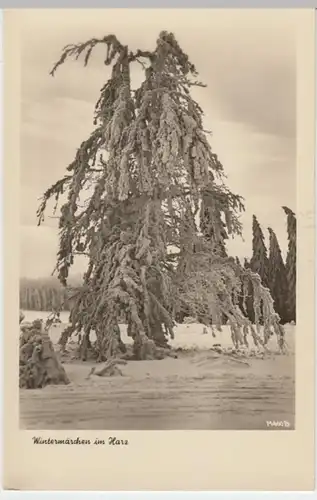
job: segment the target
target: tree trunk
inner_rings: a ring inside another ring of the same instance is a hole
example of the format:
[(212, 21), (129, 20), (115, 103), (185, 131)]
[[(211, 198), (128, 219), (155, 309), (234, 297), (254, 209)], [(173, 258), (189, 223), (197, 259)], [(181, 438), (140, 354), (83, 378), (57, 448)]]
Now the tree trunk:
[(90, 332), (85, 332), (83, 336), (79, 338), (79, 352), (80, 358), (82, 361), (86, 361), (88, 357), (88, 352), (91, 348), (92, 347), (89, 335), (90, 335)]
[(136, 336), (134, 340), (133, 349), (134, 356), (136, 360), (151, 360), (156, 359), (156, 346), (154, 340), (148, 338), (148, 337), (144, 336), (140, 337), (141, 336)]
[(167, 347), (168, 345), (168, 339), (165, 332), (163, 331), (162, 324), (158, 322), (156, 323), (151, 325), (151, 337), (154, 341), (156, 346), (163, 347)]
[(118, 324), (113, 324), (111, 328), (107, 332), (103, 332), (101, 329), (97, 329), (96, 332), (97, 339), (96, 344), (96, 350), (98, 353), (98, 357), (97, 361), (100, 362), (106, 361), (113, 357), (117, 357), (126, 352), (126, 347), (121, 338), (121, 334), (120, 329)]

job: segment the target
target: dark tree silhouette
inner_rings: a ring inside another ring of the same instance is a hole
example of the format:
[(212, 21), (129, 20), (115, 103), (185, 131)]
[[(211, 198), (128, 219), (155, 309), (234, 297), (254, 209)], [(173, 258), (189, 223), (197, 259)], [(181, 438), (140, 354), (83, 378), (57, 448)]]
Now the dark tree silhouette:
[(286, 261), (286, 267), (288, 283), (289, 293), (288, 307), (289, 311), (289, 317), (290, 321), (296, 321), (296, 277), (297, 261), (296, 257), (297, 237), (297, 226), (295, 213), (292, 210), (285, 206), (282, 206), (283, 209), (287, 216), (288, 249)]
[(266, 246), (263, 233), (259, 223), (255, 215), (253, 215), (253, 220), (252, 229), (253, 233), (252, 246), (252, 257), (250, 261), (250, 267), (253, 272), (257, 273), (260, 277), (264, 286), (268, 288), (269, 282), (268, 276), (269, 270), (269, 266)]
[(275, 232), (270, 228), (268, 228), (269, 234), (269, 286), (274, 303), (275, 309), (279, 315), (282, 323), (286, 323), (289, 319), (288, 308), (288, 284), (286, 268), (282, 256), (279, 244)]

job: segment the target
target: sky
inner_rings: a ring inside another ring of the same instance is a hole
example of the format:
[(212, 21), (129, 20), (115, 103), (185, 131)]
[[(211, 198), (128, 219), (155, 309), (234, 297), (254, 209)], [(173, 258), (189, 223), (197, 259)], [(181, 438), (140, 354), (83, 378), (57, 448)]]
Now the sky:
[[(286, 220), (281, 206), (286, 205), (296, 212), (296, 39), (294, 11), (273, 9), (210, 10), (153, 10), (104, 9), (100, 10), (29, 10), (21, 11), (21, 116), (20, 139), (21, 155), (20, 178), (21, 185), (20, 206), (20, 276), (32, 278), (49, 276), (54, 269), (58, 244), (57, 219), (47, 217), (44, 225), (37, 227), (36, 210), (44, 191), (64, 174), (67, 166), (73, 159), (79, 145), (91, 133), (94, 107), (100, 89), (109, 76), (109, 69), (103, 64), (104, 56), (103, 50), (96, 50), (88, 67), (84, 68), (82, 62), (70, 62), (60, 67), (54, 79), (48, 74), (64, 46), (113, 33), (133, 50), (137, 48), (154, 49), (157, 36), (161, 30), (172, 31), (183, 49), (197, 68), (200, 78), (208, 87), (195, 89), (194, 96), (205, 112), (204, 128), (213, 132), (209, 142), (223, 164), (229, 188), (245, 198), (246, 211), (241, 218), (244, 229), (244, 241), (239, 238), (229, 241), (227, 246), (230, 254), (243, 258), (252, 255), (252, 214), (256, 215), (267, 238), (267, 227), (272, 227), (277, 234), (284, 257), (287, 250)], [(84, 272), (81, 261), (74, 268), (74, 273)], [(136, 68), (133, 83), (139, 83), (141, 74)]]

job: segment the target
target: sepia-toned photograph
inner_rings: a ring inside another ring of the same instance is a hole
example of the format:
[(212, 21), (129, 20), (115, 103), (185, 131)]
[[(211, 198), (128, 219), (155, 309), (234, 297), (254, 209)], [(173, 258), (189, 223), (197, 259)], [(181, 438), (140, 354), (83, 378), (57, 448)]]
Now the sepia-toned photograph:
[(297, 138), (296, 97), (296, 18), (287, 11), (213, 10), (169, 15), (167, 11), (105, 10), (93, 16), (92, 11), (25, 11), (20, 37), (21, 121), (20, 125), (19, 400), (20, 430), (231, 430), (290, 431), (296, 430), (295, 396), (296, 307), (297, 245), (296, 150)]

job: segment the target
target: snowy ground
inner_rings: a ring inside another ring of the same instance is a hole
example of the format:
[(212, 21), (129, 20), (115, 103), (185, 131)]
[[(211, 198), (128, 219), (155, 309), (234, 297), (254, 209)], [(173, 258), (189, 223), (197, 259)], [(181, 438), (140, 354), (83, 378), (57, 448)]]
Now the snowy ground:
[[(227, 326), (213, 338), (211, 331), (203, 335), (203, 326), (197, 324), (183, 325), (175, 327), (175, 338), (171, 343), (174, 347), (197, 348), (188, 353), (180, 355), (178, 359), (167, 358), (159, 361), (132, 361), (122, 368), (123, 376), (107, 378), (93, 376), (86, 380), (93, 363), (75, 362), (63, 364), (71, 381), (69, 386), (46, 387), (40, 390), (20, 390), (20, 422), (22, 428), (45, 429), (134, 429), (141, 430), (196, 429), (267, 429), (266, 420), (288, 422), (281, 429), (294, 429), (295, 385), (295, 362), (294, 349), (295, 327), (289, 325), (285, 327), (288, 354), (284, 356), (278, 355), (275, 337), (270, 342), (269, 347), (273, 354), (265, 359), (251, 359), (248, 366), (222, 357), (216, 359), (208, 349), (215, 343), (231, 347), (230, 331)], [(68, 324), (68, 314), (62, 314), (63, 323), (50, 329), (51, 340), (56, 343), (63, 328)], [(47, 313), (27, 311), (25, 321), (32, 321), (37, 318), (46, 319)], [(122, 339), (127, 343), (132, 341), (126, 334), (126, 327), (121, 325)]]

